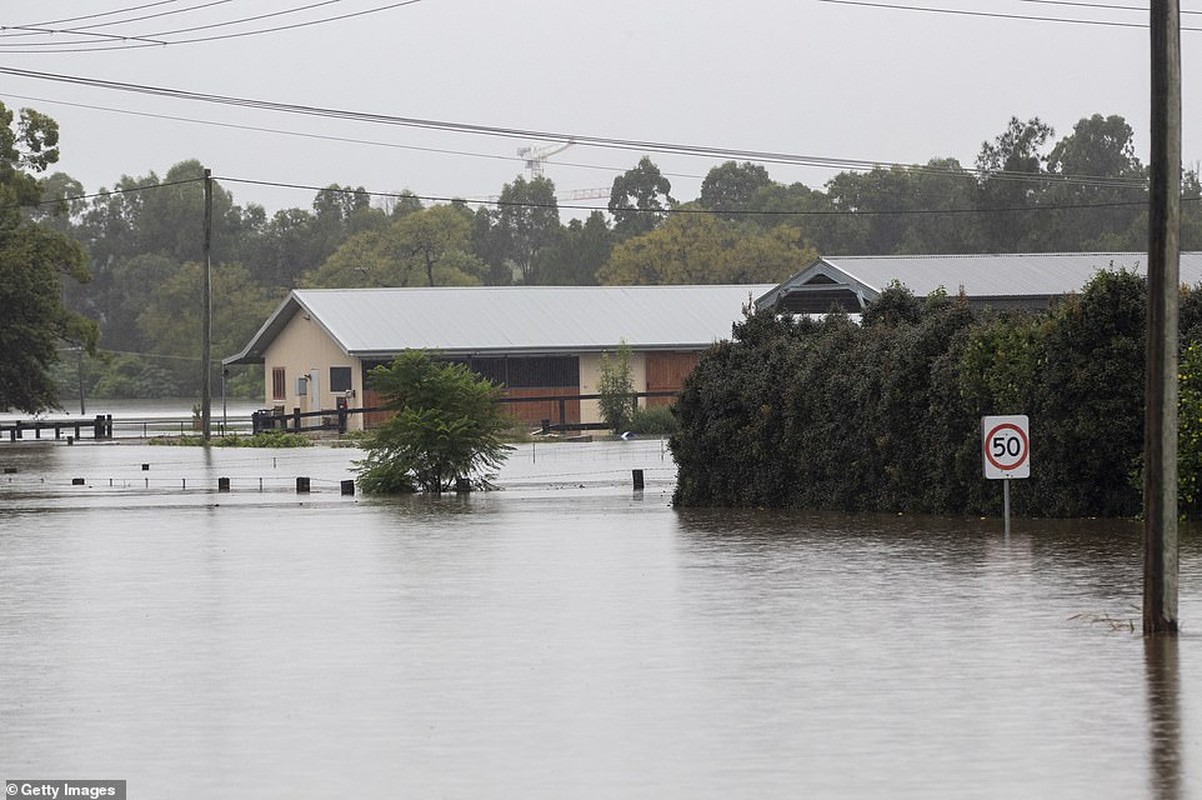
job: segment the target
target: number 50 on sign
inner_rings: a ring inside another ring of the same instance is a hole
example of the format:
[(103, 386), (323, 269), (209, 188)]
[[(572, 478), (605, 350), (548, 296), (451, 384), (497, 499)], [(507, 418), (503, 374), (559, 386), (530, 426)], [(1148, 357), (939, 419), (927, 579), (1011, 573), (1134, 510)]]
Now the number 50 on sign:
[(986, 416), (982, 418), (982, 448), (984, 477), (988, 479), (1011, 479), (1028, 478), (1030, 474), (1030, 455), (1029, 424), (1027, 415), (1010, 415), (1006, 416)]

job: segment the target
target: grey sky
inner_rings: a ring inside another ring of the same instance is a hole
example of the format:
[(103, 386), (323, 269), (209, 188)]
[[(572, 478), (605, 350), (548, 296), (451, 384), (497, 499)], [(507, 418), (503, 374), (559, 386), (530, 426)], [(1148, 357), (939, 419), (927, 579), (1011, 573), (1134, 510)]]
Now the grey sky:
[[(1078, 120), (1094, 113), (1123, 115), (1136, 131), (1139, 157), (1147, 162), (1148, 38), (1146, 29), (928, 12), (807, 0), (550, 2), (546, 0), (420, 0), (410, 5), (278, 33), (132, 49), (56, 52), (123, 44), (80, 34), (0, 33), (0, 66), (239, 97), (481, 125), (883, 162), (924, 163), (932, 157), (954, 157), (970, 167), (983, 141), (1001, 133), (1010, 117), (1040, 117), (1064, 137)], [(516, 149), (536, 142), (257, 111), (6, 75), (0, 83), (0, 99), (14, 107), (33, 106), (61, 122), (63, 156), (59, 167), (93, 191), (128, 175), (160, 174), (183, 159), (198, 158), (219, 177), (320, 186), (337, 182), (379, 191), (409, 189), (420, 195), (487, 198), (524, 170)], [(55, 29), (116, 22), (88, 32), (137, 37), (205, 25), (217, 27), (160, 36), (163, 41), (226, 35), (363, 12), (393, 4), (390, 0), (336, 0), (311, 9), (237, 25), (220, 24), (310, 4), (263, 0), (183, 0), (28, 0), (5, 4), (4, 26), (22, 26), (140, 6), (138, 11), (46, 26)], [(989, 14), (1146, 24), (1147, 12), (1025, 0), (921, 0), (905, 5)], [(579, 145), (551, 157), (545, 169), (561, 193), (604, 187), (637, 162), (641, 153)], [(1202, 107), (1190, 99), (1202, 32), (1183, 32), (1184, 161), (1191, 166), (1202, 158)], [(652, 153), (680, 200), (696, 198), (702, 178), (720, 159)], [(258, 202), (270, 209), (309, 205), (314, 192), (225, 183), (238, 203)], [(774, 180), (820, 187), (835, 173), (828, 169), (767, 164)], [(1183, 6), (1183, 28), (1202, 28), (1202, 15)], [(135, 23), (122, 19), (194, 9)], [(208, 120), (231, 128), (166, 119)]]

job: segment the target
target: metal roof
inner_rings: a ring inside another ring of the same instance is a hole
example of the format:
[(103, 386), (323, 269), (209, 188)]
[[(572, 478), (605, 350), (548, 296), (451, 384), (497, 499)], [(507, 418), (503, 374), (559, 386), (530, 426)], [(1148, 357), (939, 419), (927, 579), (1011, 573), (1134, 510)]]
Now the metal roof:
[[(1097, 253), (990, 254), (986, 255), (823, 257), (757, 300), (757, 307), (774, 304), (787, 294), (813, 292), (816, 300), (823, 293), (832, 293), (836, 287), (857, 293), (870, 301), (895, 279), (919, 297), (943, 288), (952, 296), (962, 292), (969, 298), (1024, 298), (1039, 299), (1060, 296), (1079, 291), (1099, 271), (1124, 269), (1145, 275), (1147, 254), (1126, 252)], [(1181, 283), (1195, 285), (1202, 281), (1202, 253), (1193, 252), (1180, 255)]]
[(451, 355), (592, 352), (615, 348), (622, 339), (635, 350), (699, 349), (731, 336), (731, 325), (742, 318), (742, 310), (774, 286), (765, 284), (713, 286), (462, 287), (293, 290), (239, 354), (225, 360), (226, 364), (262, 362), (265, 350), (296, 313), (307, 313), (348, 354), (361, 357), (390, 357), (403, 349), (425, 349)]

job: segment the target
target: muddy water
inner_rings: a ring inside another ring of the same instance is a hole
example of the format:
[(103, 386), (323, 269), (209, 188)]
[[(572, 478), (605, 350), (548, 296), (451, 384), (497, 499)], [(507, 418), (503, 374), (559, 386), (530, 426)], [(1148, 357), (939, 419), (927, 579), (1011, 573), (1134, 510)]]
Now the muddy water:
[[(1174, 645), (1147, 647), (1139, 634), (1141, 527), (1127, 522), (1016, 522), (1008, 540), (998, 520), (730, 512), (677, 512), (668, 505), (674, 472), (658, 441), (521, 446), (499, 478), (504, 491), (484, 495), (378, 501), (340, 495), (355, 450), (211, 451), (131, 445), (0, 445), (0, 763), (0, 778), (127, 779), (130, 797), (772, 798), (777, 797), (1181, 798), (1202, 796), (1202, 643), (1198, 540), (1187, 530), (1182, 559), (1181, 637)], [(632, 469), (645, 470), (646, 490), (632, 491)], [(313, 493), (297, 495), (295, 477), (310, 477)], [(216, 493), (217, 477), (230, 477), (231, 493)]]

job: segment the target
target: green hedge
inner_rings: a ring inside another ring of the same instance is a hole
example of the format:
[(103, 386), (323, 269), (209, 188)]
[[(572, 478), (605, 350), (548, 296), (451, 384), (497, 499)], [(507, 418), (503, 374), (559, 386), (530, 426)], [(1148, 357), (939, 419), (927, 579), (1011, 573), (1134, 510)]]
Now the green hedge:
[[(981, 475), (980, 417), (991, 414), (1027, 414), (1031, 421), (1032, 478), (1011, 484), (1015, 513), (1038, 516), (1135, 516), (1141, 509), (1146, 284), (1143, 278), (1130, 272), (1101, 272), (1078, 294), (1066, 298), (1045, 313), (975, 313), (964, 300), (940, 293), (921, 300), (899, 286), (888, 287), (858, 323), (835, 313), (820, 320), (779, 318), (768, 311), (753, 315), (736, 327), (734, 340), (713, 346), (687, 380), (676, 409), (681, 428), (670, 442), (680, 470), (674, 501), (681, 506), (736, 506), (984, 514), (1000, 513), (1001, 490)], [(1202, 387), (1202, 352), (1187, 349), (1183, 358), (1182, 511), (1196, 517), (1202, 504), (1193, 472), (1202, 461)], [(1202, 291), (1183, 294), (1181, 312), (1183, 337), (1191, 340), (1202, 333)]]

